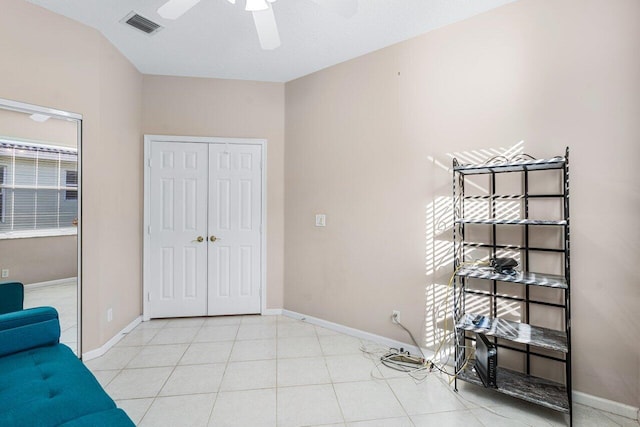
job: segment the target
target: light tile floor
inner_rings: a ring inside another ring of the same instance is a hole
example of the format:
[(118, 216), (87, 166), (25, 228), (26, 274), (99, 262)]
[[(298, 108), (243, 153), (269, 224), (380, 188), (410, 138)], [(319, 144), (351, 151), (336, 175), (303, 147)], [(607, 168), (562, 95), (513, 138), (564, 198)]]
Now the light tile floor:
[(75, 352), (77, 351), (78, 328), (77, 303), (77, 283), (75, 279), (67, 282), (55, 285), (32, 288), (25, 286), (24, 304), (24, 308), (28, 308), (44, 306), (52, 306), (58, 311), (61, 329), (61, 342), (67, 345)]
[[(106, 390), (139, 426), (201, 427), (320, 426), (362, 427), (477, 426), (567, 426), (566, 418), (561, 414), (464, 383), (457, 394), (448, 385), (435, 375), (418, 384), (404, 374), (377, 365), (360, 351), (361, 340), (282, 316), (236, 316), (229, 317), (158, 320), (142, 323), (103, 356), (86, 362)], [(581, 405), (575, 405), (574, 426), (639, 426), (636, 421), (601, 412)]]

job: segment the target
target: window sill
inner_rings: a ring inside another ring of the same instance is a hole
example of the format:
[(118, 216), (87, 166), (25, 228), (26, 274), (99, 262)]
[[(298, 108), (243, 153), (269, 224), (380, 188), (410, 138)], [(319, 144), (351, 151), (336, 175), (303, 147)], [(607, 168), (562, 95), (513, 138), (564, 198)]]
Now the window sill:
[(10, 232), (0, 232), (0, 240), (13, 239), (30, 238), (49, 237), (64, 236), (73, 235), (77, 235), (77, 227), (65, 227), (67, 228), (49, 229), (27, 230), (14, 231)]

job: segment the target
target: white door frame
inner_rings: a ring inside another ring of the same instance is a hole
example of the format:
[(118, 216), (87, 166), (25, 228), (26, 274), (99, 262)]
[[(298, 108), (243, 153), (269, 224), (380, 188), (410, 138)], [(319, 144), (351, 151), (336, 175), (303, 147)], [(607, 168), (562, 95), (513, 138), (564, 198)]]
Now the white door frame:
[(261, 168), (262, 172), (261, 235), (261, 260), (260, 264), (261, 276), (260, 292), (261, 304), (261, 314), (266, 314), (266, 293), (267, 289), (266, 270), (267, 249), (266, 244), (267, 229), (266, 225), (267, 211), (267, 173), (266, 169), (267, 161), (267, 139), (243, 138), (205, 137), (185, 136), (155, 135), (144, 135), (144, 207), (143, 230), (143, 311), (142, 316), (144, 321), (150, 320), (149, 294), (151, 290), (150, 277), (150, 236), (148, 231), (150, 226), (150, 171), (151, 143), (156, 142), (199, 143), (240, 144), (261, 146), (262, 156)]

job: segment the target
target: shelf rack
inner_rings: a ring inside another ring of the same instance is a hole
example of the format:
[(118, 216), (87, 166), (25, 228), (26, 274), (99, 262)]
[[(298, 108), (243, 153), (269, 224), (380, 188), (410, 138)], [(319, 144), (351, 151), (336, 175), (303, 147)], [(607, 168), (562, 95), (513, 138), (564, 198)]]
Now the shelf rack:
[[(455, 350), (456, 378), (454, 386), (457, 392), (459, 380), (482, 386), (482, 382), (474, 370), (469, 348), (478, 332), (490, 337), (499, 350), (504, 349), (523, 355), (523, 373), (502, 367), (498, 358), (497, 383), (496, 391), (546, 407), (569, 415), (569, 425), (572, 425), (570, 281), (569, 161), (569, 148), (564, 155), (548, 159), (536, 159), (520, 156), (500, 163), (490, 161), (484, 164), (460, 164), (457, 159), (453, 159), (454, 249), (454, 310), (456, 346)], [(485, 265), (475, 264), (471, 256), (474, 250), (488, 251), (488, 258), (495, 258), (505, 251), (519, 253), (520, 263), (515, 274), (498, 273)], [(531, 171), (560, 170), (561, 190), (557, 192), (536, 193), (530, 190)], [(559, 311), (560, 320), (564, 327), (560, 330), (529, 324), (532, 306), (546, 306)], [(532, 360), (538, 358), (551, 360), (563, 365), (564, 382), (558, 383), (532, 374)], [(561, 202), (561, 213), (557, 218), (543, 219), (530, 217), (530, 202), (541, 199), (557, 200)], [(560, 257), (561, 275), (529, 270), (531, 257), (538, 252)], [(551, 228), (560, 234), (561, 247), (531, 246), (532, 235), (540, 228)], [(522, 191), (505, 194), (496, 193), (496, 177), (502, 174), (516, 175)], [(465, 181), (477, 175), (488, 175), (488, 187), (483, 194), (465, 194)], [(498, 232), (505, 228), (520, 228), (522, 235), (519, 243), (498, 243)], [(498, 306), (504, 302), (520, 304), (519, 321), (509, 320), (499, 313)], [(488, 217), (465, 216), (465, 204), (470, 203), (488, 203)], [(488, 241), (468, 241), (469, 227), (490, 227)], [(513, 211), (504, 219), (495, 205), (510, 201), (519, 204), (517, 218), (513, 218)], [(515, 296), (498, 290), (504, 284), (523, 287), (523, 296)], [(552, 302), (539, 296), (545, 292), (561, 293), (560, 302)], [(471, 320), (478, 314), (486, 315), (489, 322), (481, 327), (474, 325)], [(475, 313), (479, 298), (482, 302), (483, 313)], [(473, 307), (467, 308), (470, 296), (476, 299)], [(488, 283), (475, 289), (470, 283)], [(535, 299), (529, 291), (536, 287)]]

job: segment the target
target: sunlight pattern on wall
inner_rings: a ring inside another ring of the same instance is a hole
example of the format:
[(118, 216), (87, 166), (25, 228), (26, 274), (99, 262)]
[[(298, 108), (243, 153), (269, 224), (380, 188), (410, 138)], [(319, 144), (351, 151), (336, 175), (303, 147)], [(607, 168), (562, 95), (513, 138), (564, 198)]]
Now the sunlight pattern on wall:
[[(425, 267), (427, 279), (425, 290), (425, 327), (424, 346), (433, 351), (440, 349), (439, 360), (445, 363), (453, 358), (453, 293), (451, 277), (454, 269), (453, 264), (454, 253), (453, 242), (453, 194), (447, 195), (436, 195), (425, 209)], [(524, 140), (509, 147), (479, 149), (461, 152), (445, 153), (442, 160), (429, 156), (429, 161), (436, 167), (434, 173), (445, 173), (453, 180), (452, 160), (456, 158), (461, 164), (482, 164), (491, 159), (499, 160), (511, 158), (524, 152)], [(503, 199), (496, 202), (495, 211), (495, 218), (516, 219), (520, 217), (522, 205), (520, 200)], [(491, 216), (491, 201), (484, 199), (470, 199), (465, 203), (465, 218), (486, 218)], [(466, 301), (466, 311), (481, 314), (489, 314), (487, 298), (470, 294)], [(508, 314), (510, 318), (519, 319), (521, 312), (520, 302), (501, 301), (498, 305), (498, 312), (500, 316)], [(467, 261), (480, 260), (488, 261), (491, 252), (486, 248), (471, 248), (466, 251)], [(467, 178), (465, 182), (466, 188), (472, 187), (473, 193), (485, 195), (488, 191), (488, 182), (482, 182), (482, 177), (477, 180)], [(506, 249), (500, 251), (498, 256), (520, 257), (519, 251)]]

